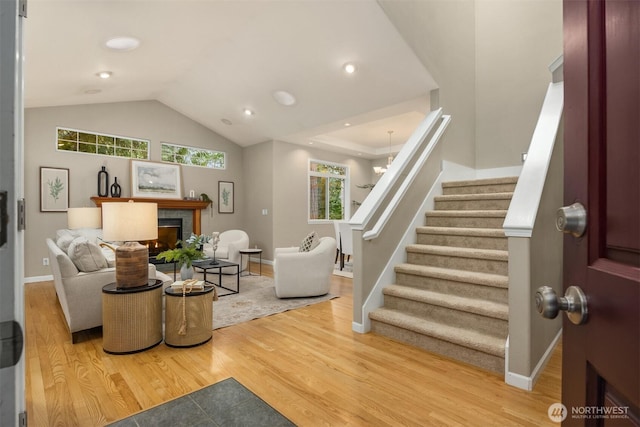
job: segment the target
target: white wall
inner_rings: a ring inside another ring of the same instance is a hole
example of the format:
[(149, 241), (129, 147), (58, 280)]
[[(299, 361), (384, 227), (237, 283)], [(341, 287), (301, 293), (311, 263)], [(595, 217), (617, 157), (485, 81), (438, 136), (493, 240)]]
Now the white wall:
[(214, 170), (196, 167), (182, 166), (183, 189), (186, 193), (193, 188), (197, 194), (207, 193), (213, 200), (217, 200), (217, 182), (221, 180), (235, 182), (235, 214), (218, 214), (216, 205), (202, 212), (202, 231), (206, 233), (242, 226), (244, 185), (242, 173), (242, 148), (162, 104), (155, 101), (132, 102), (26, 109), (25, 116), (25, 192), (27, 209), (25, 251), (30, 262), (25, 263), (25, 277), (44, 276), (51, 274), (49, 267), (43, 266), (41, 260), (48, 255), (44, 241), (46, 237), (54, 236), (57, 229), (66, 228), (66, 213), (39, 212), (39, 170), (41, 166), (69, 168), (70, 207), (94, 206), (89, 197), (97, 195), (97, 173), (103, 165), (107, 167), (111, 183), (116, 176), (122, 187), (122, 197), (130, 197), (130, 161), (126, 159), (60, 151), (56, 151), (56, 126), (147, 139), (151, 141), (150, 160), (161, 161), (160, 141), (224, 151), (227, 155), (227, 170)]

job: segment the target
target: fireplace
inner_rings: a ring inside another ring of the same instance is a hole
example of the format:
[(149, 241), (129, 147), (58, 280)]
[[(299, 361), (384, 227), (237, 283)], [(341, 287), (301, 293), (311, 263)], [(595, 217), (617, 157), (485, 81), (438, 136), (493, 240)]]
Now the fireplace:
[(144, 241), (140, 243), (149, 248), (149, 256), (153, 257), (163, 251), (175, 248), (178, 240), (182, 239), (182, 218), (158, 218), (158, 237), (156, 240)]

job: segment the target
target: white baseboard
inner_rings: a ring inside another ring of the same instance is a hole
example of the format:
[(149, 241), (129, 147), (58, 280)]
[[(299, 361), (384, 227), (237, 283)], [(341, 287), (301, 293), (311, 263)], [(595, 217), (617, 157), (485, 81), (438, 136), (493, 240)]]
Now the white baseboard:
[(52, 275), (48, 275), (46, 276), (41, 276), (25, 277), (24, 279), (24, 283), (32, 283), (46, 281), (50, 281), (54, 280)]
[(363, 324), (355, 322), (352, 322), (352, 329), (354, 332), (361, 333), (363, 334), (368, 332)]
[[(562, 335), (562, 329), (560, 329), (532, 372), (528, 377), (523, 375), (507, 371), (505, 375), (505, 383), (518, 388), (529, 391), (532, 391), (534, 386), (549, 360), (556, 346)], [(506, 355), (508, 358), (508, 351)]]

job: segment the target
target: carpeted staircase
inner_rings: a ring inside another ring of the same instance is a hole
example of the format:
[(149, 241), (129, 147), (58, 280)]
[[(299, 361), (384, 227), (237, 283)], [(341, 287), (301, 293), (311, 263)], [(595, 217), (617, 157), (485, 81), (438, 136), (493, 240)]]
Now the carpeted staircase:
[(435, 198), (435, 210), (426, 213), (426, 226), (417, 228), (417, 243), (407, 246), (407, 263), (395, 266), (396, 283), (384, 288), (384, 306), (370, 313), (371, 331), (437, 353), (496, 372), (503, 373), (505, 344), (508, 333), (508, 259), (507, 242), (502, 226), (518, 177), (503, 178), (443, 183), (443, 195)]

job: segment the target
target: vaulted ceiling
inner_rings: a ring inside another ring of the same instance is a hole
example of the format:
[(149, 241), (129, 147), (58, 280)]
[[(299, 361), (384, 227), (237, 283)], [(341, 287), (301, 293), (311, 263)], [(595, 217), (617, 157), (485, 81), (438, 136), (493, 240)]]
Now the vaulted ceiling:
[[(366, 158), (384, 157), (391, 141), (395, 147), (407, 139), (428, 110), (428, 93), (437, 85), (374, 0), (330, 0), (292, 1), (260, 0), (231, 1), (211, 0), (30, 0), (25, 35), (25, 107), (39, 107), (144, 100), (158, 100), (239, 145), (246, 146), (274, 139), (360, 154)], [(105, 41), (117, 36), (132, 36), (140, 41), (139, 48), (127, 51), (115, 51), (106, 47)], [(296, 103), (288, 107), (278, 103), (273, 94), (284, 90), (295, 97)], [(343, 64), (354, 63), (357, 71), (350, 75), (344, 72)], [(101, 71), (112, 71), (110, 79), (100, 79), (96, 74)], [(244, 115), (245, 108), (254, 111), (252, 116)], [(390, 142), (388, 130), (394, 131)]]

